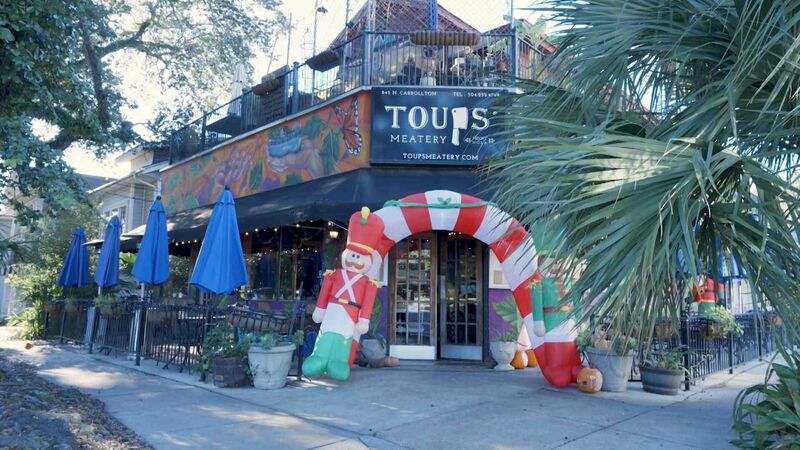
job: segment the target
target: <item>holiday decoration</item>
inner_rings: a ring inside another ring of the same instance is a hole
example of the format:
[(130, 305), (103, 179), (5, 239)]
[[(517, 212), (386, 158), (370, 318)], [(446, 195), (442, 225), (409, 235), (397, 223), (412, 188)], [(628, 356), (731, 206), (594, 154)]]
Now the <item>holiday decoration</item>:
[(590, 393), (595, 393), (601, 390), (603, 381), (602, 373), (598, 370), (590, 368), (584, 368), (579, 373), (577, 379), (578, 389), (583, 392)]
[(525, 351), (525, 352), (527, 356), (527, 367), (537, 367), (538, 365), (535, 354), (535, 352), (533, 349), (529, 349)]
[(315, 310), (312, 316), (314, 321), (321, 324), (320, 331), (312, 354), (302, 364), (304, 374), (311, 376), (327, 375), (337, 380), (342, 381), (348, 379), (357, 348), (358, 338), (368, 331), (370, 318), (377, 290), (377, 283), (366, 274), (375, 263), (372, 257), (379, 239), (383, 236), (384, 226), (383, 220), (365, 207), (350, 218), (348, 239), (342, 257), (342, 269), (327, 271), (324, 275)]
[(434, 230), (450, 231), (471, 236), (487, 244), (500, 262), (506, 279), (534, 350), (537, 362), (548, 382), (559, 387), (564, 387), (575, 381), (581, 367), (569, 323), (565, 322), (541, 336), (534, 334), (531, 295), (531, 285), (538, 279), (536, 251), (532, 238), (521, 224), (493, 204), (468, 195), (445, 190), (435, 190), (408, 196), (399, 200), (386, 202), (384, 207), (373, 213), (383, 220), (381, 232), (369, 238), (377, 240), (371, 253), (370, 266), (365, 268), (367, 277), (378, 278), (381, 263), (390, 249), (398, 242), (415, 233)]
[(693, 286), (693, 296), (697, 304), (698, 302), (698, 313), (704, 315), (716, 307), (716, 301), (718, 292), (722, 298), (724, 295), (724, 285), (715, 283), (713, 279), (706, 276), (704, 281)]
[(510, 364), (516, 369), (523, 369), (527, 367), (528, 363), (527, 354), (522, 351), (517, 351), (513, 359)]

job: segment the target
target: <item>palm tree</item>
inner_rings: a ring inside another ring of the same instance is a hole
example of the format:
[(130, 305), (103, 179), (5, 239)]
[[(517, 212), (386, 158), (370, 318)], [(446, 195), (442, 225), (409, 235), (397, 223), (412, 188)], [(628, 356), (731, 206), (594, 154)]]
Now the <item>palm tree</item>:
[[(558, 51), (545, 65), (546, 73), (562, 75), (553, 83), (522, 83), (523, 94), (505, 107), (504, 132), (513, 139), (508, 153), (489, 163), (490, 175), (496, 181), (498, 204), (528, 226), (543, 225), (561, 233), (556, 255), (567, 275), (582, 274), (565, 300), (575, 302), (577, 319), (585, 321), (592, 315), (612, 321), (645, 339), (659, 316), (676, 316), (698, 273), (719, 273), (720, 253), (730, 254), (745, 269), (756, 300), (786, 318), (799, 316), (800, 247), (797, 240), (799, 190), (792, 181), (797, 168), (800, 120), (800, 2), (756, 0), (602, 0), (596, 1), (550, 0), (538, 7), (564, 35)], [(798, 322), (784, 319), (793, 341), (798, 342)]]

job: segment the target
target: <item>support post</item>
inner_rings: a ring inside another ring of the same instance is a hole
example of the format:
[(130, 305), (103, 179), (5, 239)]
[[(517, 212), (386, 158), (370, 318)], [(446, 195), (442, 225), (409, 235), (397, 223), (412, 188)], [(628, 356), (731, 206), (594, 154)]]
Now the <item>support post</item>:
[[(97, 307), (93, 305), (89, 308), (93, 308), (93, 312), (91, 315), (91, 323), (89, 333), (89, 344), (88, 353), (91, 354), (93, 353), (94, 341), (95, 341), (98, 322), (98, 311)], [(98, 297), (102, 295), (102, 286), (98, 286)]]
[(299, 109), (299, 63), (294, 62), (293, 67), (293, 77), (292, 81), (293, 85), (293, 90), (291, 104), (291, 113), (297, 113)]
[(372, 81), (370, 75), (371, 67), (370, 69), (371, 61), (371, 34), (369, 30), (367, 30), (362, 33), (363, 46), (362, 53), (363, 53), (362, 60), (362, 79), (360, 84), (363, 86), (372, 84)]
[(205, 112), (204, 111), (202, 119), (200, 143), (200, 149), (198, 153), (204, 151), (206, 148), (206, 133), (207, 117), (207, 113)]
[(684, 391), (690, 391), (691, 374), (689, 348), (689, 340), (688, 317), (684, 315), (680, 320), (680, 332), (681, 346), (683, 354), (683, 364), (685, 368), (684, 383)]
[(62, 314), (60, 328), (59, 337), (60, 335), (60, 344), (64, 344), (64, 330), (66, 318), (66, 300), (65, 303), (62, 308)]
[(144, 336), (144, 331), (146, 315), (146, 304), (143, 298), (139, 303), (139, 314), (137, 314), (136, 332), (135, 347), (135, 365), (138, 366), (140, 365), (141, 355), (141, 349), (143, 344)]

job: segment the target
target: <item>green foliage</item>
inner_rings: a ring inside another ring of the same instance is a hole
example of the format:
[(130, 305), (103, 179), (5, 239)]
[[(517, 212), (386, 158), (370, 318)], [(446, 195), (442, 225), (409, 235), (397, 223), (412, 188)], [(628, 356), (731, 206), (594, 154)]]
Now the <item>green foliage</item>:
[(589, 328), (583, 328), (577, 335), (575, 342), (577, 347), (578, 351), (582, 353), (588, 348), (592, 346), (592, 330)]
[(513, 328), (518, 329), (522, 326), (522, 320), (515, 302), (513, 296), (508, 296), (501, 301), (493, 304), (492, 307), (499, 317)]
[(234, 339), (234, 329), (229, 325), (224, 322), (220, 322), (206, 334), (203, 345), (203, 350), (198, 360), (198, 365), (201, 370), (206, 371), (210, 370), (215, 358), (239, 358), (246, 361), (248, 352), (250, 345), (250, 337), (247, 335), (242, 336), (238, 343)]
[(685, 368), (683, 364), (683, 351), (679, 348), (674, 348), (672, 349), (654, 352), (644, 364), (645, 366), (663, 369), (674, 370), (684, 370)]
[(315, 114), (308, 117), (302, 128), (302, 136), (307, 139), (311, 140), (315, 140), (322, 132), (325, 129), (326, 125), (322, 119), (317, 115)]
[[(285, 20), (276, 10), (278, 0), (212, 0), (201, 2), (174, 0), (166, 2), (134, 1), (97, 2), (89, 0), (60, 1), (50, 0), (0, 2), (0, 105), (0, 201), (18, 212), (18, 223), (34, 226), (43, 214), (53, 214), (86, 200), (80, 181), (62, 158), (62, 152), (76, 142), (99, 157), (133, 142), (143, 141), (122, 114), (122, 108), (136, 108), (136, 98), (124, 98), (123, 90), (130, 64), (137, 64), (149, 81), (177, 94), (180, 103), (173, 109), (163, 108), (147, 126), (163, 145), (171, 130), (184, 123), (194, 109), (215, 100), (226, 88), (236, 63), (246, 63), (259, 51), (268, 51), (274, 44), (275, 32)], [(52, 136), (33, 134), (33, 124), (50, 126)], [(31, 207), (30, 198), (43, 198), (45, 209)]]
[(339, 157), (340, 143), (340, 132), (334, 130), (330, 130), (323, 140), (323, 144), (320, 150), (320, 154), (322, 161), (324, 172), (327, 175), (337, 172), (336, 163)]
[(265, 349), (269, 349), (281, 345), (285, 345), (290, 343), (296, 346), (302, 345), (304, 341), (304, 334), (302, 330), (298, 330), (291, 336), (283, 335), (276, 331), (270, 329), (257, 336), (250, 336), (249, 339), (250, 344), (259, 346)]
[(376, 298), (370, 317), (369, 327), (365, 337), (372, 339), (375, 339), (379, 341), (384, 348), (387, 344), (385, 337), (378, 332), (379, 324), (382, 312), (382, 307), (380, 302)]
[(764, 383), (747, 388), (738, 395), (734, 405), (733, 428), (740, 438), (732, 442), (739, 448), (756, 449), (793, 449), (800, 448), (800, 358), (795, 350), (789, 351), (779, 345), (779, 351), (784, 363), (773, 360), (770, 364), (766, 374)]
[(493, 341), (496, 342), (517, 342), (519, 335), (519, 328), (512, 328), (500, 333), (497, 333)]
[[(791, 93), (800, 80), (795, 64), (800, 54), (797, 38), (800, 21), (798, 6), (789, 2), (697, 2), (686, 0), (581, 1), (551, 0), (537, 7), (557, 30), (567, 30), (557, 53), (546, 61), (544, 69), (556, 84), (520, 83), (525, 93), (502, 107), (501, 123), (510, 139), (510, 151), (489, 163), (498, 205), (529, 227), (544, 226), (564, 232), (553, 252), (566, 279), (581, 274), (565, 300), (575, 305), (573, 316), (586, 323), (591, 316), (612, 321), (622, 334), (646, 340), (657, 318), (676, 317), (696, 274), (718, 272), (719, 250), (730, 253), (743, 267), (762, 310), (773, 309), (785, 318), (800, 311), (800, 288), (795, 281), (800, 273), (800, 246), (793, 235), (798, 227), (800, 190), (789, 181), (795, 175), (800, 123), (798, 98)], [(800, 324), (784, 321), (796, 343)]]
[[(35, 230), (26, 232), (23, 236), (29, 248), (28, 257), (24, 262), (17, 264), (17, 270), (9, 279), (12, 285), (16, 288), (24, 303), (38, 311), (42, 311), (46, 300), (50, 298), (57, 298), (65, 294), (64, 289), (55, 286), (64, 257), (71, 241), (74, 229), (79, 226), (83, 226), (89, 239), (97, 234), (100, 219), (96, 212), (81, 206), (75, 206), (52, 217), (43, 218)], [(37, 337), (43, 328), (44, 314), (33, 314), (27, 317), (31, 319), (26, 325), (26, 329), (22, 334), (27, 338)], [(90, 298), (96, 293), (96, 288), (91, 286), (80, 289), (72, 288), (67, 290), (69, 295), (75, 297)]]
[(743, 328), (736, 321), (734, 316), (724, 306), (717, 306), (705, 315), (706, 319), (717, 322), (722, 325), (722, 330), (725, 335), (731, 334), (735, 337), (741, 337), (743, 334)]

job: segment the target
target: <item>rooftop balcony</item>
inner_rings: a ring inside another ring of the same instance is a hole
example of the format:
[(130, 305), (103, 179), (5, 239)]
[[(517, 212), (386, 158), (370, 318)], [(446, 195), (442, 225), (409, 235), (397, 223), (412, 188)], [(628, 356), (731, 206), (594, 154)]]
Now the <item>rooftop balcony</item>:
[(175, 132), (170, 138), (170, 164), (175, 163), (266, 125), (307, 110), (364, 86), (424, 86), (505, 87), (512, 78), (535, 78), (545, 53), (534, 42), (517, 38), (512, 34), (493, 34), (430, 32), (413, 33), (373, 32), (362, 33), (340, 45), (329, 48), (303, 63), (284, 67), (263, 78), (260, 83), (247, 90), (239, 97), (204, 114), (199, 118)]

